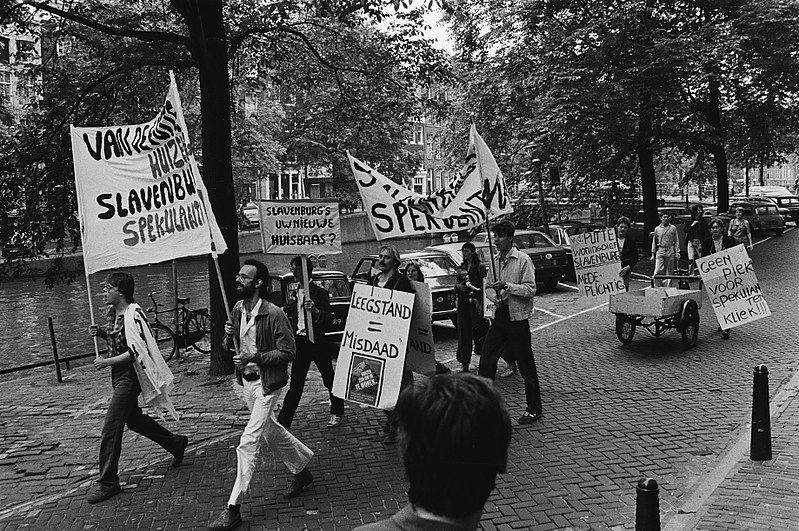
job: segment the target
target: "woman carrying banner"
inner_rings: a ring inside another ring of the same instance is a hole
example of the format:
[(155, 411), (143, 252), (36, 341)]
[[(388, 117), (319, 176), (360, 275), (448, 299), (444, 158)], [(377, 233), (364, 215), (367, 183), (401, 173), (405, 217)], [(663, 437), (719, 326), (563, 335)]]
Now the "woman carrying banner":
[(100, 474), (97, 487), (88, 496), (88, 503), (98, 503), (106, 500), (121, 492), (118, 475), (118, 467), (125, 424), (132, 430), (154, 441), (173, 455), (172, 466), (179, 466), (183, 460), (188, 441), (188, 437), (173, 434), (142, 411), (137, 402), (140, 393), (145, 404), (167, 411), (177, 421), (178, 416), (167, 394), (172, 385), (173, 376), (160, 353), (145, 315), (140, 306), (134, 302), (134, 279), (130, 274), (123, 272), (113, 272), (107, 277), (103, 292), (105, 302), (108, 306), (108, 325), (104, 328), (93, 324), (90, 329), (90, 334), (105, 339), (108, 343), (107, 357), (97, 357), (93, 363), (96, 370), (111, 366), (113, 391), (101, 434), (99, 462)]
[(464, 260), (458, 270), (458, 280), (454, 288), (456, 293), (457, 301), (457, 323), (458, 345), (456, 356), (462, 367), (462, 372), (469, 372), (473, 347), (476, 354), (481, 352), (486, 330), (485, 321), (483, 314), (483, 285), (486, 269), (480, 260), (473, 243), (465, 242), (461, 249)]
[[(703, 256), (707, 256), (720, 251), (731, 248), (737, 245), (736, 241), (730, 236), (724, 235), (724, 228), (723, 221), (719, 218), (713, 218), (710, 224), (710, 236), (702, 243)], [(719, 326), (723, 338), (727, 340), (730, 336), (730, 331)]]

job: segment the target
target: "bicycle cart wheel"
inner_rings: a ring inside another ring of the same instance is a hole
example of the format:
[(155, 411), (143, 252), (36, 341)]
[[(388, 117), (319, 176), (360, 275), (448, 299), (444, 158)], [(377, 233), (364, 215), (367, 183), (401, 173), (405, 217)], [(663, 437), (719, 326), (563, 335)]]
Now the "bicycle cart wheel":
[(188, 322), (188, 334), (189, 342), (199, 351), (203, 353), (210, 353), (211, 349), (211, 333), (212, 321), (210, 315), (205, 310), (198, 310), (192, 315)]
[(697, 344), (700, 318), (697, 303), (692, 300), (687, 300), (684, 304), (680, 321), (680, 330), (683, 342), (686, 348), (691, 348)]
[(622, 344), (629, 344), (632, 340), (635, 334), (636, 326), (635, 320), (624, 314), (616, 314), (616, 333), (619, 340)]
[(163, 356), (166, 361), (170, 361), (176, 352), (177, 348), (174, 332), (166, 326), (160, 323), (155, 323), (151, 325), (153, 334), (162, 356)]

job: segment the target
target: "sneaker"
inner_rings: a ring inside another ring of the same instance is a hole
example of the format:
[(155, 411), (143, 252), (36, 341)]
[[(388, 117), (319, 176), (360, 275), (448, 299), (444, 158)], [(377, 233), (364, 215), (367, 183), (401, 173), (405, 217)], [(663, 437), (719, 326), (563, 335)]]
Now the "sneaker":
[(529, 411), (525, 411), (522, 415), (517, 421), (521, 424), (528, 424), (533, 423), (540, 419), (542, 415), (542, 412), (534, 413), (530, 413)]
[(342, 420), (342, 416), (340, 415), (335, 414), (331, 414), (329, 420), (327, 424), (328, 427), (334, 427), (339, 426)]
[(515, 374), (517, 370), (516, 366), (510, 365), (503, 371), (503, 372), (498, 375), (500, 378), (507, 378), (513, 376), (513, 374)]
[(109, 488), (105, 488), (100, 486), (96, 487), (88, 496), (87, 499), (88, 503), (93, 504), (99, 503), (109, 499), (121, 492), (121, 488), (118, 484), (113, 487)]
[(185, 453), (188, 443), (188, 437), (184, 436), (180, 436), (180, 441), (178, 447), (178, 451), (173, 454), (173, 458), (171, 463), (172, 467), (178, 467), (183, 461)]
[(207, 529), (210, 531), (229, 531), (241, 526), (242, 522), (240, 514), (240, 506), (229, 505), (215, 520), (208, 525)]
[(313, 483), (313, 477), (306, 467), (299, 473), (294, 475), (292, 482), (287, 491), (283, 495), (283, 499), (290, 499), (299, 495), (305, 488)]

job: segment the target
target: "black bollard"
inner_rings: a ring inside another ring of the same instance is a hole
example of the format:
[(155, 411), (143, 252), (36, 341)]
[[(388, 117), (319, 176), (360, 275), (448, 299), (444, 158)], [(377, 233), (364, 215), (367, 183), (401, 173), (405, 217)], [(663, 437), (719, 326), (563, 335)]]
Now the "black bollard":
[(652, 478), (646, 478), (639, 481), (636, 487), (637, 492), (636, 505), (636, 520), (635, 527), (636, 531), (660, 531), (659, 504), (659, 487), (657, 481)]
[(772, 460), (770, 422), (769, 399), (768, 372), (766, 365), (760, 365), (754, 368), (752, 411), (751, 442), (750, 447), (750, 459), (754, 461)]
[(63, 382), (59, 358), (55, 336), (54, 331), (53, 322), (52, 318), (48, 316), (48, 323), (53, 354), (54, 360), (54, 365), (56, 373), (57, 380), (58, 384)]

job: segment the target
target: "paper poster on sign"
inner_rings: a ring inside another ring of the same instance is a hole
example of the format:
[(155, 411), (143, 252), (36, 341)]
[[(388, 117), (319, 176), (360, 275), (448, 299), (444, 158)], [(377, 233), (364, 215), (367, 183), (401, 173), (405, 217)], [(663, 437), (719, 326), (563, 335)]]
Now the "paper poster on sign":
[(301, 255), (320, 254), (341, 254), (341, 245), (339, 207), (337, 201), (293, 200), (267, 201), (261, 200), (259, 210), (263, 252), (269, 254), (282, 254)]
[(496, 297), (496, 293), (494, 289), (490, 287), (487, 279), (484, 279), (483, 300), (483, 317), (487, 319), (493, 319), (496, 306), (494, 302), (490, 299)]
[(586, 305), (600, 304), (609, 301), (609, 295), (613, 293), (621, 293), (625, 292), (624, 282), (619, 275), (621, 268), (620, 256), (617, 239), (614, 229), (610, 228), (571, 236), (571, 246), (579, 293)]
[(225, 252), (226, 246), (215, 220), (197, 164), (191, 153), (176, 84), (173, 79), (164, 105), (154, 119), (144, 124), (103, 127), (72, 127), (71, 135), (78, 210), (82, 234), (82, 247), (87, 274), (111, 268), (150, 264), (177, 258), (211, 253), (213, 240), (217, 253)]
[(743, 244), (695, 260), (709, 298), (720, 326), (724, 329), (729, 329), (761, 319), (771, 314), (754, 271), (752, 261), (743, 245)]
[(435, 343), (433, 338), (432, 321), (432, 293), (430, 287), (424, 282), (410, 281), (415, 295), (412, 318), (409, 332), (408, 349), (405, 365), (409, 370), (423, 374), (435, 373)]
[(359, 284), (355, 284), (336, 366), (332, 391), (335, 396), (358, 403), (382, 409), (393, 409), (398, 397), (408, 343), (408, 339), (415, 298), (414, 294)]

